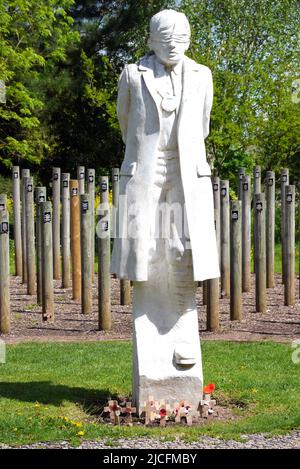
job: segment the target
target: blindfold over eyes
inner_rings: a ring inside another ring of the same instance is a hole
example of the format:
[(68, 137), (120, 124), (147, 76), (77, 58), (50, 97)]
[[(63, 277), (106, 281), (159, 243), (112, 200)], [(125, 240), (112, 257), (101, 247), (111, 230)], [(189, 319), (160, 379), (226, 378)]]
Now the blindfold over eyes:
[(188, 34), (167, 34), (158, 32), (154, 34), (152, 33), (150, 36), (150, 40), (153, 41), (163, 43), (169, 43), (173, 41), (180, 43), (184, 43), (189, 42), (190, 38)]

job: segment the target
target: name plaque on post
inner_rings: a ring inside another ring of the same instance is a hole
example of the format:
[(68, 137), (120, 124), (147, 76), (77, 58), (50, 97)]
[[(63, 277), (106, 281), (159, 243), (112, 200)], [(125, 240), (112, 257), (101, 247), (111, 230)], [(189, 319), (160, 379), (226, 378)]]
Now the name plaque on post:
[(286, 196), (286, 200), (288, 203), (292, 203), (293, 199), (293, 197), (292, 193), (287, 193)]
[(45, 212), (44, 215), (43, 219), (44, 223), (52, 222), (51, 221), (51, 212)]
[(68, 180), (63, 180), (63, 187), (68, 188)]
[(91, 184), (92, 183), (94, 182), (94, 176), (93, 175), (89, 175), (88, 180)]
[(0, 227), (0, 234), (7, 234), (9, 231), (9, 227), (8, 222), (1, 222)]
[(78, 188), (72, 188), (71, 195), (73, 196), (77, 196), (78, 192)]
[(263, 206), (262, 202), (256, 202), (256, 209), (259, 213), (260, 212), (263, 210)]
[(101, 184), (101, 188), (102, 192), (108, 191), (107, 190), (107, 183), (106, 182), (102, 182)]
[(33, 190), (33, 185), (32, 184), (28, 184), (27, 187), (27, 192), (32, 192)]
[(88, 210), (89, 206), (88, 201), (83, 201), (82, 204), (82, 211), (85, 212)]
[(213, 189), (214, 191), (218, 191), (219, 185), (216, 183), (213, 184)]
[(224, 188), (221, 188), (221, 194), (222, 196), (226, 196), (227, 192), (227, 191), (226, 187), (222, 187)]
[(238, 219), (238, 211), (236, 210), (232, 210), (231, 215), (232, 220), (237, 221)]

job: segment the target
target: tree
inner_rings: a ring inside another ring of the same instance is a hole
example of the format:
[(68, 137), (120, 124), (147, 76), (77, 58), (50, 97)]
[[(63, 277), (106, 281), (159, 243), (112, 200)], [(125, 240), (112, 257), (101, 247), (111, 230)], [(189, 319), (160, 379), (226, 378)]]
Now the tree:
[(25, 0), (0, 0), (0, 79), (6, 83), (6, 103), (0, 105), (0, 160), (3, 165), (10, 167), (14, 160), (19, 161), (23, 159), (32, 163), (38, 163), (50, 149), (50, 144), (46, 129), (40, 118), (40, 114), (47, 104), (43, 99), (43, 95), (40, 91), (39, 83), (44, 73), (51, 69), (57, 62), (65, 60), (66, 56), (66, 51), (70, 43), (76, 40), (79, 34), (71, 29), (73, 20), (67, 13), (73, 3), (73, 0), (33, 0), (29, 2)]
[(187, 14), (192, 27), (192, 42), (190, 54), (196, 60), (209, 66), (213, 71), (215, 93), (211, 124), (211, 133), (207, 143), (210, 157), (216, 172), (225, 177), (235, 174), (238, 166), (244, 166), (249, 169), (256, 164), (261, 163), (265, 169), (276, 169), (283, 164), (290, 164), (299, 152), (299, 133), (300, 127), (299, 106), (292, 101), (292, 84), (297, 75), (297, 44), (299, 39), (298, 0), (228, 0), (224, 2), (220, 0), (182, 0), (180, 7)]

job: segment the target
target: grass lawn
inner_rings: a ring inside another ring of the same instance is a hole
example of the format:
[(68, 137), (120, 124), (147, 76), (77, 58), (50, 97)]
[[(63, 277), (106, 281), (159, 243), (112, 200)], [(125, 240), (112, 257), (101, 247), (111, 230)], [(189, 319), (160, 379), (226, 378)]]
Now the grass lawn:
[(131, 344), (127, 342), (71, 343), (30, 343), (7, 346), (7, 364), (0, 364), (0, 442), (14, 445), (39, 441), (71, 440), (76, 445), (82, 438), (93, 439), (105, 437), (113, 441), (119, 437), (132, 437), (145, 436), (172, 439), (178, 436), (189, 441), (195, 439), (201, 434), (238, 439), (241, 434), (260, 432), (283, 433), (300, 427), (300, 364), (293, 364), (291, 357), (292, 349), (288, 344), (264, 343), (209, 342), (202, 343), (205, 383), (214, 382), (216, 386), (215, 395), (221, 404), (229, 406), (239, 403), (234, 409), (236, 419), (225, 422), (211, 422), (203, 427), (170, 426), (166, 428), (120, 427), (100, 424), (95, 412), (96, 407), (110, 396), (129, 396), (131, 391)]

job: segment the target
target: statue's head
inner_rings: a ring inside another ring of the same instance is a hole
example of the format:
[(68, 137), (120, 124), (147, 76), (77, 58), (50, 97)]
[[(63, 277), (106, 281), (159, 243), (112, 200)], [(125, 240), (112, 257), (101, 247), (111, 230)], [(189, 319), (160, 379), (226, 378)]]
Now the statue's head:
[(174, 65), (180, 62), (183, 58), (186, 50), (188, 49), (190, 41), (190, 26), (185, 14), (169, 9), (158, 12), (150, 19), (150, 34), (148, 42), (148, 46), (156, 55), (161, 62), (167, 65)]

